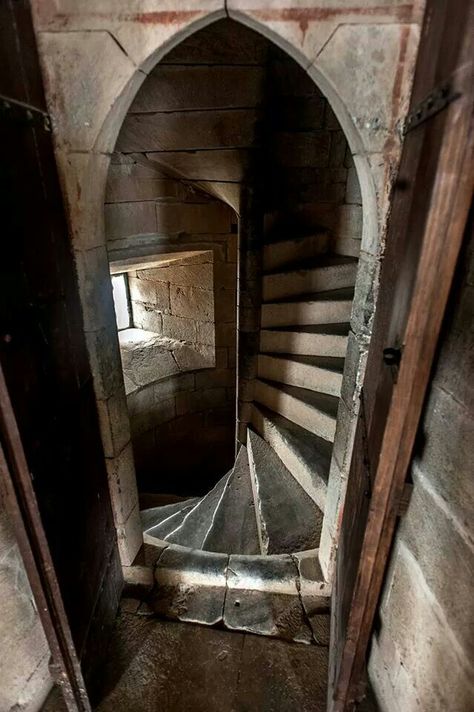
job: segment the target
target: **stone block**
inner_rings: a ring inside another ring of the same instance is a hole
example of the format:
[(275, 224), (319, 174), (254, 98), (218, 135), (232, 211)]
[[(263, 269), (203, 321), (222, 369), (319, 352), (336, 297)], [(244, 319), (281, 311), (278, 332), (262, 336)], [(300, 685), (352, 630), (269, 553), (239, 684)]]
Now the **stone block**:
[(208, 290), (197, 287), (185, 287), (170, 285), (170, 289), (171, 311), (173, 315), (188, 317), (205, 321), (214, 321), (214, 297), (213, 292)]
[(145, 201), (161, 199), (177, 199), (183, 196), (184, 192), (179, 182), (168, 178), (159, 172), (133, 162), (128, 164), (111, 164), (108, 171), (105, 198), (106, 203)]
[(124, 579), (124, 589), (123, 593), (125, 596), (134, 597), (139, 599), (142, 598), (151, 592), (154, 581), (153, 571), (150, 566), (134, 565), (132, 566), (126, 566), (122, 568), (122, 571)]
[(300, 132), (296, 133), (280, 132), (275, 135), (275, 143), (274, 147), (275, 159), (280, 166), (287, 167), (323, 167), (328, 164), (330, 152), (330, 134), (323, 132)]
[[(149, 332), (136, 329), (120, 332), (123, 372), (138, 386), (143, 386), (176, 373), (179, 369), (174, 359), (172, 349), (174, 342), (170, 342)], [(129, 333), (134, 334), (129, 340), (125, 340)]]
[[(143, 76), (138, 76), (134, 62), (123, 52), (111, 33), (99, 28), (103, 31), (50, 32), (42, 33), (40, 40), (41, 53), (45, 59), (44, 66), (46, 90), (48, 95), (49, 109), (54, 119), (56, 139), (59, 147), (75, 151), (91, 151), (94, 147), (99, 133), (110, 111), (110, 107), (114, 105), (126, 87), (132, 97), (143, 80)], [(116, 119), (121, 120), (120, 112)]]
[(347, 343), (347, 347), (344, 365), (344, 370), (341, 393), (341, 398), (343, 399), (349, 410), (354, 411), (357, 409), (357, 404), (363, 383), (367, 358), (368, 348), (368, 344), (365, 339), (358, 340), (352, 331), (349, 331)]
[(201, 372), (196, 374), (196, 390), (212, 388), (231, 387), (235, 387), (235, 374), (234, 370), (214, 368), (216, 369)]
[(234, 289), (220, 289), (215, 291), (215, 298), (214, 309), (216, 322), (231, 322), (235, 323), (236, 319), (236, 293)]
[(208, 262), (199, 264), (194, 264), (186, 262), (185, 264), (171, 264), (155, 271), (157, 279), (179, 286), (194, 286), (199, 285), (200, 288), (212, 290), (213, 286), (213, 266), (212, 262)]
[(121, 388), (122, 378), (122, 372), (120, 356), (120, 352), (115, 321), (113, 321), (106, 327), (102, 328), (97, 331), (87, 332), (85, 335), (89, 359), (94, 385), (94, 391), (97, 398), (101, 400), (105, 400), (116, 392)]
[(199, 341), (197, 334), (197, 324), (194, 319), (164, 314), (162, 317), (162, 334), (173, 339), (190, 342), (194, 342)]
[[(240, 108), (232, 111), (215, 109), (212, 113), (196, 109), (191, 112), (181, 109), (175, 113), (127, 113), (117, 141), (116, 150), (126, 152), (205, 150), (227, 147), (251, 147), (255, 141), (258, 116), (256, 109)], [(182, 68), (183, 76), (194, 71), (189, 65)], [(202, 91), (202, 86), (197, 89)], [(143, 92), (146, 97), (148, 92)]]
[(196, 413), (216, 408), (226, 403), (226, 391), (225, 387), (215, 387), (198, 390), (194, 392), (183, 392), (176, 395), (177, 416), (189, 413)]
[(297, 587), (297, 569), (290, 556), (252, 556), (230, 555), (227, 573), (227, 582), (228, 588), (224, 610), (224, 623), (227, 628), (247, 631), (252, 633), (279, 637), (300, 642), (310, 643), (313, 635), (306, 622)]
[(137, 505), (132, 511), (124, 524), (117, 527), (117, 542), (122, 566), (131, 566), (143, 544), (143, 538), (140, 519), (139, 506)]
[(262, 84), (264, 76), (264, 68), (256, 66), (237, 67), (229, 66), (174, 66), (165, 64), (157, 66), (147, 80), (146, 92), (138, 93), (130, 109), (131, 113), (164, 111), (168, 112), (189, 110), (250, 107), (258, 105), (261, 101)]
[[(424, 478), (419, 478), (414, 470), (415, 484), (408, 510), (403, 519), (399, 531), (399, 540), (405, 544), (415, 559), (426, 583), (442, 610), (447, 624), (451, 629), (470, 660), (474, 658), (474, 644), (471, 627), (471, 614), (472, 588), (474, 580), (474, 560), (472, 528), (465, 528), (453, 520), (449, 507), (441, 498), (434, 494)], [(453, 582), (455, 582), (455, 595), (453, 595)]]
[(362, 205), (362, 197), (359, 182), (355, 165), (352, 160), (352, 164), (349, 168), (347, 179), (346, 189), (345, 196), (345, 202), (348, 204), (353, 204)]
[(157, 613), (173, 619), (210, 625), (215, 625), (222, 620), (226, 588), (226, 571), (228, 560), (228, 555), (188, 549), (175, 545), (171, 545), (162, 553), (155, 570), (156, 590), (152, 606)]
[(235, 290), (237, 279), (237, 271), (235, 265), (231, 263), (219, 263), (215, 265), (214, 274), (214, 282), (216, 290), (224, 289), (231, 290)]
[[(338, 93), (355, 123), (367, 152), (382, 150), (396, 122), (406, 112), (418, 34), (417, 28), (398, 23), (388, 24), (360, 24), (360, 16), (355, 23), (340, 24), (318, 56), (317, 66), (331, 83), (338, 88)], [(404, 60), (400, 66), (400, 48), (403, 44), (404, 50)], [(395, 85), (402, 88), (393, 102)], [(346, 126), (342, 126), (343, 130), (352, 130)], [(373, 16), (370, 22), (376, 22)]]
[(111, 496), (112, 506), (116, 525), (120, 525), (126, 522), (127, 518), (138, 502), (138, 495), (132, 446), (130, 442), (116, 457), (106, 460), (109, 488)]
[(155, 334), (162, 334), (163, 330), (163, 316), (160, 310), (156, 306), (145, 304), (141, 302), (133, 301), (132, 304), (132, 320), (135, 328), (140, 329), (147, 332), (151, 332)]
[[(248, 168), (250, 161), (250, 150), (245, 148), (225, 149), (209, 151), (169, 152), (150, 152), (146, 154), (147, 158), (162, 167), (180, 175), (186, 175), (188, 180), (223, 182), (241, 182)], [(223, 232), (229, 233), (231, 229), (223, 230)]]
[(101, 246), (85, 251), (74, 251), (76, 265), (84, 327), (85, 332), (95, 331), (108, 328), (112, 323), (115, 327), (115, 314), (113, 300), (108, 258), (105, 246)]
[(216, 341), (216, 330), (214, 322), (195, 321), (196, 329), (196, 341), (199, 343), (213, 346)]
[(201, 344), (190, 345), (186, 344), (181, 344), (173, 351), (173, 356), (178, 366), (181, 371), (187, 371), (196, 370), (204, 368), (209, 368), (215, 366), (215, 354), (214, 347)]
[(357, 336), (370, 336), (372, 329), (375, 306), (378, 291), (380, 267), (379, 261), (374, 257), (361, 251), (359, 259), (356, 283), (350, 323), (353, 331)]
[(437, 601), (428, 587), (414, 558), (403, 545), (394, 549), (393, 563), (387, 581), (383, 605), (381, 610), (382, 624), (370, 659), (369, 672), (383, 709), (387, 708), (386, 694), (391, 690), (400, 710), (423, 710), (463, 712), (469, 708), (474, 695), (471, 660), (455, 641), (453, 634)]
[(153, 388), (154, 398), (155, 402), (160, 402), (165, 399), (169, 398), (180, 392), (187, 391), (193, 391), (195, 388), (195, 374), (180, 374), (154, 384)]
[(170, 309), (169, 288), (167, 284), (162, 282), (156, 282), (142, 277), (143, 272), (139, 271), (136, 277), (129, 276), (128, 280), (130, 292), (130, 297), (132, 302), (144, 302), (156, 306), (159, 311), (167, 313)]
[(135, 235), (153, 234), (157, 233), (157, 224), (155, 206), (154, 201), (144, 201), (142, 202), (133, 202), (109, 203), (104, 206), (105, 216), (105, 232), (106, 240), (111, 241), (116, 240)]
[[(185, 232), (195, 234), (218, 233), (230, 233), (233, 216), (233, 211), (227, 206), (217, 201), (212, 203), (195, 204), (187, 203), (155, 203), (157, 228), (158, 234), (169, 234)], [(183, 156), (194, 154), (179, 154)], [(172, 156), (168, 152), (166, 156)]]
[(230, 367), (228, 359), (228, 349), (224, 347), (219, 347), (215, 349), (215, 362), (216, 368), (226, 368)]
[(217, 323), (215, 327), (215, 343), (219, 346), (236, 347), (237, 335), (236, 330), (236, 326), (235, 322), (231, 322), (227, 323)]
[[(474, 481), (472, 477), (472, 457), (471, 446), (474, 441), (474, 416), (465, 409), (458, 400), (436, 385), (438, 381), (434, 380), (425, 409), (418, 441), (415, 445), (413, 468), (418, 475), (423, 478), (432, 490), (446, 505), (454, 520), (474, 538), (472, 523), (472, 513), (474, 509)], [(465, 388), (469, 387), (466, 381)]]
[(104, 453), (105, 457), (109, 458), (113, 458), (121, 453), (130, 440), (130, 424), (125, 393), (123, 389), (106, 400), (97, 400), (97, 409)]
[(332, 167), (343, 167), (347, 148), (347, 142), (343, 131), (339, 130), (331, 131), (330, 142), (329, 165)]

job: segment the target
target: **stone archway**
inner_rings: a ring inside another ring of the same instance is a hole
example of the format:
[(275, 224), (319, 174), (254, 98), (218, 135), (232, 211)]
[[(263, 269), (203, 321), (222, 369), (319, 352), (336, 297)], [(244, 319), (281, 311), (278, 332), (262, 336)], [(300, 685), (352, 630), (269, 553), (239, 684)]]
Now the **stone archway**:
[[(102, 207), (109, 156), (129, 105), (149, 71), (173, 47), (194, 32), (227, 14), (270, 39), (284, 50), (306, 70), (327, 97), (347, 137), (356, 165), (364, 203), (363, 253), (356, 289), (356, 307), (353, 314), (354, 325), (345, 377), (351, 405), (344, 420), (338, 420), (339, 460), (333, 460), (331, 512), (326, 520), (321, 547), (321, 561), (325, 577), (331, 576), (334, 550), (362, 378), (375, 301), (379, 250), (383, 243), (385, 200), (390, 187), (389, 178), (399, 156), (393, 129), (404, 111), (416, 41), (415, 14), (379, 10), (367, 16), (340, 6), (335, 12), (299, 11), (292, 2), (282, 11), (265, 7), (250, 10), (237, 1), (224, 7), (222, 2), (191, 3), (192, 7), (178, 11), (122, 13), (114, 9), (98, 13), (84, 9), (61, 12), (41, 2), (36, 3), (36, 29), (39, 35), (58, 160), (67, 206), (83, 306), (84, 324), (88, 345), (123, 565), (130, 565), (142, 542), (130, 444), (130, 436), (116, 335), (113, 325), (113, 305), (108, 281)], [(353, 61), (356, 65), (356, 82), (351, 73)], [(359, 91), (369, 82), (369, 93)]]

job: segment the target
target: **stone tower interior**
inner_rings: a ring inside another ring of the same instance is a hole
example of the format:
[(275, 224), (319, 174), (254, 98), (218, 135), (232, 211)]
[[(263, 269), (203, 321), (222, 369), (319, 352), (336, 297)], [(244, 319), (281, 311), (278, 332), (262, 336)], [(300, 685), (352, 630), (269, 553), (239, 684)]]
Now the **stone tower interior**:
[[(1, 95), (7, 157), (2, 199), (9, 233), (28, 236), (11, 242), (3, 271), (0, 406), (2, 496), (0, 512), (0, 712), (175, 711), (302, 712), (470, 712), (474, 695), (472, 680), (473, 491), (469, 458), (474, 434), (472, 379), (472, 184), (472, 87), (465, 78), (473, 10), (457, 1), (452, 37), (441, 39), (447, 3), (309, 3), (232, 0), (169, 2), (161, 9), (139, 0), (130, 8), (121, 0), (8, 1), (0, 12), (5, 59)], [(458, 48), (446, 64), (465, 83), (434, 110), (426, 106), (426, 55), (435, 53), (440, 67), (446, 46)], [(446, 240), (453, 228), (458, 246), (429, 292), (422, 267), (434, 254), (430, 234)], [(413, 104), (431, 116), (453, 113), (413, 150)], [(410, 319), (422, 313), (431, 329), (425, 350), (408, 365)], [(385, 462), (395, 463), (410, 441), (397, 487), (383, 479)], [(447, 203), (445, 228), (429, 228), (439, 189)], [(384, 454), (394, 438), (390, 426), (406, 407), (396, 458)], [(404, 367), (424, 391), (404, 391)], [(452, 127), (462, 114), (456, 150), (449, 154)], [(29, 155), (42, 167), (29, 186)], [(364, 589), (364, 576), (380, 555), (383, 560)], [(35, 221), (50, 238), (31, 239)], [(26, 79), (9, 80), (18, 62)], [(25, 195), (32, 196), (30, 213), (20, 208)], [(408, 409), (419, 400), (417, 419)], [(13, 148), (22, 144), (21, 162)]]

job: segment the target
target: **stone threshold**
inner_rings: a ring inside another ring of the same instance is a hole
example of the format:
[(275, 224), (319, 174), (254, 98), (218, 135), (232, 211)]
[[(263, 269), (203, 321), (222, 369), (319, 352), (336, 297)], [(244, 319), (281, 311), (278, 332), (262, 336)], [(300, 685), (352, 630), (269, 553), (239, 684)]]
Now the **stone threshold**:
[(215, 553), (171, 544), (145, 534), (144, 539), (147, 551), (147, 558), (154, 566), (154, 584), (149, 603), (154, 613), (171, 619), (213, 626), (220, 625), (228, 629), (275, 637), (306, 644), (327, 645), (329, 640), (328, 619), (331, 591), (331, 584), (324, 580), (319, 564), (318, 549), (278, 555), (239, 555)]

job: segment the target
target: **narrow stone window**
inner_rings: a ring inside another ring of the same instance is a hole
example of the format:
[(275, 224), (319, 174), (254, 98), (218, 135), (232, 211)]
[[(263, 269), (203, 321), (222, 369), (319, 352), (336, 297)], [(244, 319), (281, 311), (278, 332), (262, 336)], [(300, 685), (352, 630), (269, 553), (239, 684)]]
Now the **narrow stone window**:
[(125, 272), (120, 274), (114, 275), (111, 278), (113, 290), (113, 295), (117, 326), (119, 331), (133, 327), (131, 313), (130, 296), (128, 284), (128, 276)]

